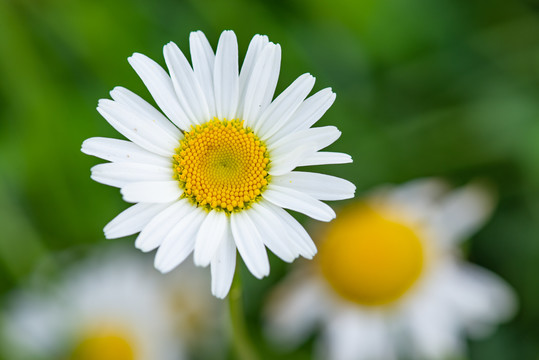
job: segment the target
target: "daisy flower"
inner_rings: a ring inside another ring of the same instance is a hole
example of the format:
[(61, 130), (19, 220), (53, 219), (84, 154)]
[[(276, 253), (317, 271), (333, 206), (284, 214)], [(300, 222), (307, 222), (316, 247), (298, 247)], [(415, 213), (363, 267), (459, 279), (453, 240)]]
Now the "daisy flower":
[(323, 230), (317, 262), (300, 265), (272, 296), (267, 308), (267, 332), (270, 337), (284, 345), (292, 346), (304, 341), (315, 327), (322, 327), (321, 336), (317, 343), (319, 358), (336, 360), (359, 359), (395, 359), (401, 357), (419, 359), (438, 359), (462, 354), (465, 349), (465, 334), (472, 336), (484, 336), (500, 321), (508, 319), (515, 310), (515, 298), (512, 291), (500, 278), (486, 270), (461, 260), (458, 246), (487, 219), (492, 210), (493, 200), (489, 193), (477, 183), (450, 192), (442, 181), (425, 178), (397, 187), (388, 187), (375, 192), (362, 201), (351, 204), (344, 208), (337, 219)]
[(335, 216), (334, 210), (320, 200), (337, 200), (353, 197), (356, 186), (345, 180), (327, 175), (292, 170), (299, 166), (347, 163), (353, 161), (348, 154), (319, 151), (338, 139), (341, 133), (333, 126), (310, 128), (334, 102), (335, 95), (328, 87), (307, 98), (316, 80), (309, 74), (302, 75), (273, 100), (280, 68), (281, 50), (279, 45), (269, 42), (267, 36), (255, 35), (250, 44), (239, 72), (236, 35), (231, 31), (222, 32), (215, 54), (203, 33), (199, 31), (190, 34), (191, 65), (178, 47), (172, 42), (164, 46), (164, 56), (169, 74), (155, 62), (142, 54), (136, 53), (128, 59), (163, 113), (127, 89), (118, 87), (111, 91), (112, 100), (100, 99), (97, 110), (109, 123), (130, 141), (105, 138), (90, 138), (82, 144), (82, 152), (110, 161), (92, 168), (92, 179), (107, 185), (119, 187), (125, 201), (135, 204), (113, 219), (104, 229), (106, 238), (117, 238), (140, 232), (134, 246), (146, 252), (158, 248), (155, 258), (155, 267), (163, 273), (169, 272), (194, 251), (194, 263), (199, 266), (211, 266), (213, 295), (222, 298), (228, 294), (235, 268), (236, 248), (250, 271), (257, 279), (269, 275), (269, 264), (265, 246), (285, 261), (291, 262), (299, 256), (313, 258), (316, 248), (308, 234), (284, 208), (300, 212), (320, 221), (331, 221)]
[[(186, 268), (182, 276), (176, 274), (164, 277), (157, 274), (146, 261), (122, 248), (123, 252), (99, 253), (65, 272), (61, 279), (50, 288), (34, 287), (20, 290), (10, 296), (3, 324), (3, 344), (0, 353), (10, 359), (123, 360), (175, 360), (188, 358), (187, 353), (188, 346), (195, 346), (194, 339), (205, 339), (209, 342), (217, 338), (216, 318), (220, 312), (220, 305), (216, 299), (208, 295), (203, 286), (205, 282), (200, 269), (193, 266)], [(216, 339), (211, 345), (223, 348)]]

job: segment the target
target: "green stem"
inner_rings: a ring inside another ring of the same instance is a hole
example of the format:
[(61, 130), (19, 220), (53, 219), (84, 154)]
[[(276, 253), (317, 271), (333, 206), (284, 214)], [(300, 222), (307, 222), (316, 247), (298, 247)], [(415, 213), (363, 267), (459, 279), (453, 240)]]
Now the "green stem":
[(233, 333), (233, 345), (238, 360), (258, 360), (259, 357), (248, 335), (243, 308), (242, 293), (241, 282), (239, 272), (239, 265), (236, 270), (228, 297), (229, 301), (229, 306), (230, 316)]

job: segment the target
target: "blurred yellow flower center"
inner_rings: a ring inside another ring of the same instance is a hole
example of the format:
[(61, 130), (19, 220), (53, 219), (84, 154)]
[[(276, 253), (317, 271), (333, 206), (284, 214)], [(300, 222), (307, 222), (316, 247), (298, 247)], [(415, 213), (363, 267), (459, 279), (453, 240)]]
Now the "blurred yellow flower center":
[(320, 247), (319, 258), (322, 273), (334, 290), (346, 299), (365, 305), (383, 305), (393, 302), (398, 299), (409, 290), (419, 277), (423, 268), (424, 256), (422, 243), (413, 229), (403, 224), (388, 219), (381, 214), (365, 204), (351, 206), (343, 211), (329, 227), (327, 235)]
[(245, 128), (241, 120), (222, 120), (215, 119), (202, 125), (198, 125), (189, 132), (185, 132), (185, 138), (180, 142), (180, 146), (173, 157), (175, 178), (180, 182), (180, 186), (184, 189), (184, 196), (199, 206), (203, 206), (208, 210), (216, 209), (228, 212), (237, 211), (249, 206), (258, 199), (268, 183), (269, 177), (267, 170), (269, 159), (266, 147), (249, 128)]
[(124, 337), (111, 333), (97, 333), (86, 337), (77, 345), (68, 360), (135, 360), (135, 354), (129, 342)]

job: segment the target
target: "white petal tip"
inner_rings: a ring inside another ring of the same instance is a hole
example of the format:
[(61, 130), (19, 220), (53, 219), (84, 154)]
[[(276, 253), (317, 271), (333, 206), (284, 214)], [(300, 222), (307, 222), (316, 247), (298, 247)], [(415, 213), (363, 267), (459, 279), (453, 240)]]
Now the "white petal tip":
[(340, 164), (347, 163), (353, 163), (353, 159), (351, 156), (351, 155), (343, 153), (336, 153), (335, 156), (336, 154), (339, 158), (338, 157), (338, 162), (331, 162), (334, 163)]
[(168, 273), (174, 269), (174, 267), (171, 268), (167, 266), (168, 267), (162, 266), (158, 266), (158, 265), (154, 263), (154, 267), (160, 272), (163, 274), (164, 274)]
[(269, 268), (265, 269), (249, 269), (249, 270), (254, 277), (258, 279), (262, 279), (267, 276), (269, 275)]
[(102, 98), (104, 99), (99, 99), (98, 102), (97, 110), (104, 109), (110, 106), (114, 101), (110, 99)]
[(255, 36), (254, 34), (253, 41), (255, 38), (263, 40), (268, 40), (269, 42), (269, 39), (267, 35), (260, 34), (256, 34)]
[(80, 151), (86, 154), (88, 154), (88, 148), (90, 145), (91, 141), (90, 140), (92, 139), (85, 139), (81, 145), (81, 147)]
[(136, 61), (138, 58), (143, 57), (144, 57), (144, 55), (140, 53), (137, 52), (133, 53), (129, 58), (128, 56), (128, 60), (129, 62), (133, 61)]
[(336, 216), (335, 212), (331, 213), (327, 213), (323, 216), (320, 216), (320, 217), (316, 219), (323, 222), (329, 222), (336, 218)]
[(138, 201), (130, 196), (133, 194), (127, 194), (124, 192), (124, 188), (121, 188), (120, 191), (122, 195), (122, 199), (126, 202), (130, 203), (134, 203), (138, 202)]
[(109, 94), (110, 94), (113, 99), (117, 97), (117, 96), (122, 94), (129, 90), (121, 86), (116, 86), (111, 90)]
[(138, 244), (135, 241), (135, 248), (136, 248), (145, 253), (152, 251), (155, 247), (150, 247)]
[(206, 267), (211, 263), (211, 259), (207, 259), (203, 257), (199, 256), (196, 256), (196, 252), (193, 260), (195, 265), (195, 266), (202, 267)]
[(212, 289), (212, 295), (217, 298), (222, 300), (226, 298), (229, 292), (229, 289), (225, 290), (221, 289), (216, 290)]
[(126, 59), (128, 60), (128, 61), (131, 66), (133, 66), (134, 62), (136, 62), (137, 53), (135, 53)]
[(163, 48), (164, 52), (168, 52), (172, 51), (176, 48), (178, 48), (178, 46), (173, 42), (171, 41), (169, 42), (163, 46)]
[(302, 75), (299, 77), (304, 78), (304, 81), (308, 81), (313, 83), (317, 80), (316, 79), (313, 75), (309, 73), (306, 73)]
[(275, 44), (275, 43), (270, 42), (265, 46), (269, 48), (270, 48), (274, 51), (280, 52), (281, 50), (281, 48), (279, 44)]
[(116, 239), (122, 236), (115, 236), (114, 232), (112, 230), (105, 228), (104, 230), (104, 234), (105, 238), (109, 240)]
[(231, 30), (225, 30), (221, 33), (220, 37), (219, 42), (224, 41), (222, 40), (228, 41), (232, 40), (237, 42), (235, 32)]
[(253, 272), (253, 276), (255, 276), (255, 278), (259, 279), (259, 280), (265, 277), (266, 276), (268, 275), (262, 274), (257, 274), (259, 273), (255, 274)]

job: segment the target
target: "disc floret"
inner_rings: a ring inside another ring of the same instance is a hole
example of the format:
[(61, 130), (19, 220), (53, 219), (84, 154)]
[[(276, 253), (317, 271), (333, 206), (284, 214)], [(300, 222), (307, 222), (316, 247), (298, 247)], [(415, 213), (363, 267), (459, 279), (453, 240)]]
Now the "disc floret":
[(184, 190), (183, 197), (187, 198), (196, 205), (204, 207), (208, 211), (213, 210), (224, 211), (228, 213), (248, 208), (255, 202), (260, 200), (262, 192), (266, 189), (270, 177), (267, 171), (270, 163), (268, 152), (266, 146), (249, 127), (244, 127), (244, 120), (220, 120), (216, 118), (202, 125), (192, 126), (190, 131), (185, 133), (173, 158), (174, 178), (179, 181), (180, 185)]

